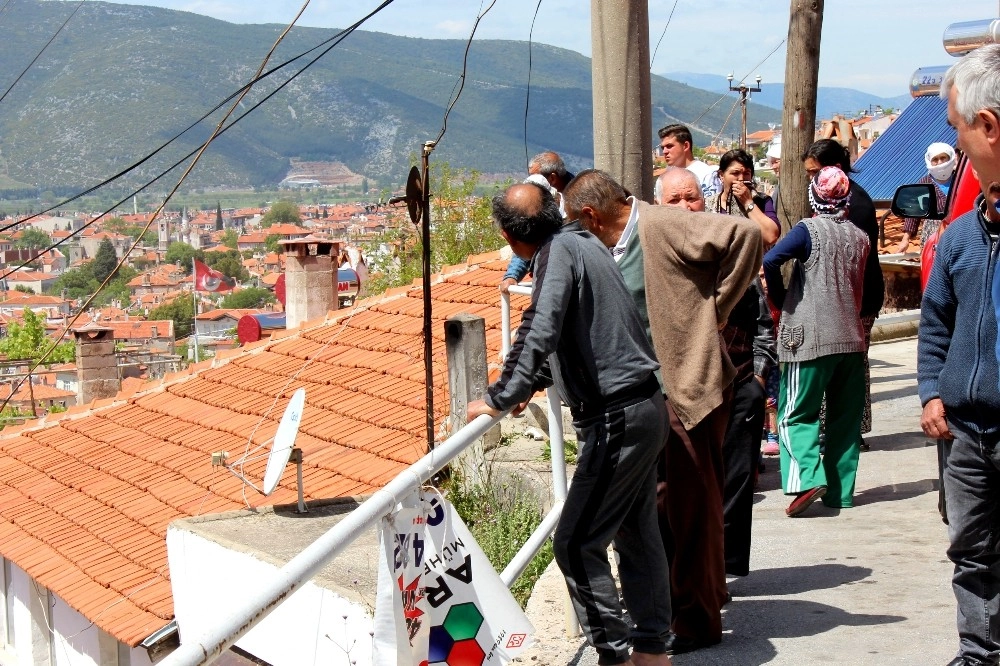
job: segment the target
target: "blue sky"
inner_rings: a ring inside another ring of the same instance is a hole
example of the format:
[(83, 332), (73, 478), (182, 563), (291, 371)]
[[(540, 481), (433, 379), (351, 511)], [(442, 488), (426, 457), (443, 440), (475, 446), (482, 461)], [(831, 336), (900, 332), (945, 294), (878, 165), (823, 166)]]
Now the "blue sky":
[[(910, 76), (917, 67), (950, 64), (955, 60), (943, 52), (940, 37), (949, 23), (998, 17), (999, 0), (830, 0), (826, 1), (819, 82), (823, 86), (846, 86), (886, 97), (906, 93)], [(786, 53), (783, 46), (758, 69), (753, 67), (787, 36), (789, 0), (677, 0), (675, 12), (654, 60), (653, 72), (684, 71), (714, 74), (761, 75), (764, 83), (783, 80)], [(392, 34), (438, 38), (467, 38), (481, 5), (478, 0), (397, 0), (363, 27)], [(289, 23), (303, 3), (297, 0), (155, 0), (124, 3), (161, 6), (201, 14), (236, 23)], [(542, 0), (533, 39), (590, 55), (590, 10), (586, 0)], [(479, 25), (476, 38), (527, 40), (537, 0), (499, 0)], [(380, 3), (376, 0), (312, 0), (298, 24), (315, 27), (342, 27), (352, 23)], [(652, 50), (665, 27), (675, 0), (648, 0)]]

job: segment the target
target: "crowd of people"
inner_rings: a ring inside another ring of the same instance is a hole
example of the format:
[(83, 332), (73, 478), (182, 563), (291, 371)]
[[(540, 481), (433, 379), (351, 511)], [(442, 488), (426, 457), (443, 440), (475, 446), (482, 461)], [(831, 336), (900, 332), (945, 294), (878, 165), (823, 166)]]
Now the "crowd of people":
[[(725, 578), (750, 572), (753, 490), (767, 430), (775, 429), (788, 517), (801, 516), (816, 501), (841, 509), (853, 506), (856, 473), (871, 419), (867, 356), (874, 322), (883, 304), (884, 285), (877, 258), (875, 204), (851, 176), (850, 156), (835, 140), (819, 140), (802, 155), (812, 213), (781, 237), (774, 199), (758, 192), (752, 156), (740, 149), (724, 154), (716, 170), (693, 158), (691, 132), (680, 124), (660, 129), (661, 149), (669, 167), (656, 181), (655, 205), (637, 199), (609, 174), (593, 168), (571, 175), (554, 152), (533, 158), (528, 179), (497, 194), (492, 203), (494, 218), (515, 256), (500, 286), (502, 291), (531, 273), (532, 296), (500, 376), (483, 399), (469, 404), (469, 417), (522, 410), (536, 390), (555, 383), (574, 420), (580, 456), (554, 540), (554, 551), (581, 625), (601, 664), (670, 664), (669, 657), (719, 643), (722, 638), (721, 610), (730, 598)], [(995, 271), (1000, 225), (1000, 46), (973, 52), (950, 70), (942, 85), (960, 147), (977, 169), (986, 199), (975, 211), (953, 223), (942, 239), (921, 312), (918, 373), (924, 432), (949, 443), (944, 481), (959, 613), (960, 654), (951, 666), (997, 664), (1000, 659), (1000, 551), (993, 527), (1000, 519), (994, 491), (1000, 481), (1000, 435), (996, 307), (1000, 307), (1000, 274)], [(938, 187), (955, 152), (935, 143), (927, 152), (929, 175)], [(619, 560), (622, 605), (606, 553), (613, 541)], [(766, 427), (768, 400), (776, 406), (776, 424)]]

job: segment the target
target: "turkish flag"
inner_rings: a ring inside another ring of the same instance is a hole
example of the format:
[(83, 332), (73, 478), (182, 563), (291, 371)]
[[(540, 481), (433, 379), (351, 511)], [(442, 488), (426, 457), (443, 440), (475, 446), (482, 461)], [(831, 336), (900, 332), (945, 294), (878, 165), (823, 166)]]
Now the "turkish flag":
[(195, 290), (200, 291), (216, 292), (231, 291), (235, 286), (235, 280), (195, 259), (194, 261), (195, 269)]

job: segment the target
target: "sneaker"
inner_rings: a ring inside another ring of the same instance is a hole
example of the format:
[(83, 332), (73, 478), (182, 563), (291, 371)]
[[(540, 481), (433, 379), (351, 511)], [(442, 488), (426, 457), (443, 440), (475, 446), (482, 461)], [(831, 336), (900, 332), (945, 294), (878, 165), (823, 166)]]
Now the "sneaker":
[(866, 443), (863, 437), (861, 438), (860, 439), (860, 449), (862, 452), (866, 452), (870, 451), (870, 445)]
[(767, 443), (763, 446), (761, 450), (763, 455), (768, 456), (775, 456), (779, 455), (779, 446), (776, 440), (773, 441), (769, 439)]
[(826, 493), (827, 487), (821, 485), (798, 494), (790, 504), (786, 510), (786, 516), (793, 517), (803, 514), (814, 501), (823, 497)]

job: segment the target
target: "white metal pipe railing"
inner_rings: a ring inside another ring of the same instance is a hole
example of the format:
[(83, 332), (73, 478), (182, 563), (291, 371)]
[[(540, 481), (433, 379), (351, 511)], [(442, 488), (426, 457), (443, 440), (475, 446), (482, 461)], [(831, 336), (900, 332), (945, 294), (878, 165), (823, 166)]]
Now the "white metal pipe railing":
[[(240, 606), (224, 610), (219, 616), (219, 621), (180, 646), (160, 663), (164, 666), (185, 666), (210, 663), (311, 578), (341, 551), (391, 511), (398, 501), (418, 489), (459, 454), (478, 440), (509, 412), (505, 412), (494, 418), (479, 416), (395, 478), (282, 567), (271, 580), (262, 581), (252, 596), (242, 601)], [(547, 393), (554, 504), (536, 529), (499, 576), (508, 587), (520, 576), (557, 525), (567, 494), (567, 482), (560, 399), (551, 387)], [(503, 293), (501, 306), (503, 327), (502, 348), (504, 358), (510, 349), (511, 336), (509, 296)], [(531, 287), (516, 286), (509, 288), (512, 293), (531, 294)]]
[(465, 449), (470, 446), (505, 416), (506, 412), (497, 417), (479, 416), (399, 475), (283, 566), (272, 578), (259, 581), (254, 593), (237, 607), (226, 609), (219, 613), (217, 622), (189, 640), (183, 640), (177, 649), (159, 663), (163, 666), (190, 666), (210, 663), (317, 573), (342, 550), (391, 511), (399, 501), (420, 487)]

